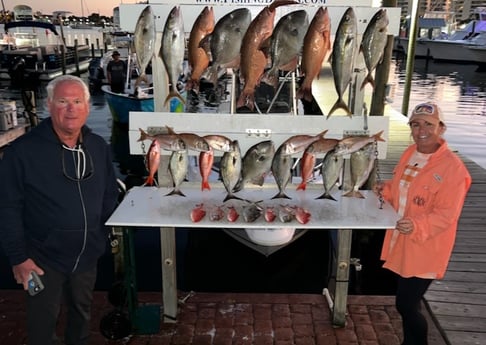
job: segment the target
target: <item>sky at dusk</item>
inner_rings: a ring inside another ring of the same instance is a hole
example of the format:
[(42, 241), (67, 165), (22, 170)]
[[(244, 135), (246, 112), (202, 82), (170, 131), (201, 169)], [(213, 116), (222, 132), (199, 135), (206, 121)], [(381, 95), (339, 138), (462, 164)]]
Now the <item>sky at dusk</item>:
[(45, 14), (51, 14), (55, 11), (64, 10), (72, 12), (75, 16), (81, 16), (84, 10), (84, 15), (86, 16), (92, 13), (98, 13), (102, 15), (109, 16), (113, 16), (113, 8), (117, 7), (121, 3), (135, 3), (135, 0), (59, 0), (3, 0), (5, 5), (5, 9), (12, 10), (15, 5), (23, 4), (32, 7), (34, 12), (39, 11)]

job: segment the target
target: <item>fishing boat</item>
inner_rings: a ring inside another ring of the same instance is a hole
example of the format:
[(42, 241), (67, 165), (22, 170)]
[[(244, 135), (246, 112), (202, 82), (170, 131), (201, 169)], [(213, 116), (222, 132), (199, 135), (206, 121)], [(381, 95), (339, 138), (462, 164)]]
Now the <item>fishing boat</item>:
[(140, 89), (136, 92), (131, 93), (127, 89), (125, 93), (116, 93), (112, 92), (109, 85), (104, 85), (100, 88), (103, 92), (113, 118), (113, 121), (123, 124), (128, 124), (130, 111), (153, 112), (154, 110), (154, 101), (153, 94), (146, 93), (144, 90)]
[[(91, 58), (90, 46), (85, 45), (66, 46), (57, 31), (55, 26), (49, 23), (32, 21), (15, 21), (5, 24), (4, 28), (8, 35), (17, 36), (23, 36), (28, 35), (30, 40), (30, 45), (21, 47), (9, 47), (1, 51), (0, 58), (0, 79), (9, 79), (18, 84), (26, 83), (26, 81), (47, 81), (63, 74), (78, 74), (87, 72)], [(48, 43), (40, 44), (38, 35), (46, 34)]]

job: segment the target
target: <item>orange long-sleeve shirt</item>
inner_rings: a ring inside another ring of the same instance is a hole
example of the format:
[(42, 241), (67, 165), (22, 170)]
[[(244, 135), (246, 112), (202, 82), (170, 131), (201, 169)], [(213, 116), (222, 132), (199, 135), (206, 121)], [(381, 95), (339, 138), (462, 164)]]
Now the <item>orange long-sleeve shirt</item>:
[[(393, 229), (387, 229), (382, 249), (381, 259), (385, 261), (383, 267), (391, 270), (403, 277), (422, 276), (434, 273), (437, 279), (443, 278), (451, 255), (455, 240), (458, 221), (466, 195), (471, 183), (471, 177), (463, 163), (448, 147), (446, 142), (442, 141), (440, 148), (431, 155), (428, 162), (411, 182), (408, 191), (404, 217), (409, 217), (413, 220), (414, 228), (413, 233), (405, 235), (398, 233), (392, 245)], [(383, 196), (397, 211), (399, 203), (399, 182), (405, 168), (416, 147), (414, 143), (406, 149), (394, 170), (393, 178), (385, 183), (383, 191)]]

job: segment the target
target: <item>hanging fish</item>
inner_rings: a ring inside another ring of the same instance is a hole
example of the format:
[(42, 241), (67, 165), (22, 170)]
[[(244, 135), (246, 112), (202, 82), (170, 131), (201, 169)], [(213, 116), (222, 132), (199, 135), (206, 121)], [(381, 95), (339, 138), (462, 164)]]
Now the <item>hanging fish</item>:
[(215, 85), (217, 82), (219, 73), (221, 69), (230, 68), (238, 69), (240, 65), (240, 49), (243, 38), (251, 22), (251, 11), (247, 8), (238, 8), (228, 13), (219, 20), (217, 22), (212, 33), (204, 38), (200, 44), (211, 57), (211, 64), (202, 76)]
[(206, 152), (200, 152), (199, 157), (199, 166), (200, 174), (202, 178), (201, 187), (201, 191), (204, 191), (205, 189), (210, 190), (211, 188), (209, 182), (208, 183), (209, 176), (211, 172), (214, 161), (214, 152), (212, 148), (210, 148), (210, 150)]
[(281, 17), (277, 23), (269, 40), (269, 53), (271, 64), (270, 69), (267, 70), (262, 77), (262, 81), (277, 88), (278, 84), (279, 70), (286, 71), (291, 71), (295, 70), (298, 64), (299, 57), (302, 51), (304, 41), (304, 37), (307, 31), (309, 24), (308, 16), (306, 10), (298, 10), (289, 13)]
[(291, 0), (275, 0), (272, 4), (263, 8), (254, 20), (253, 19), (244, 36), (240, 51), (241, 60), (240, 67), (240, 77), (242, 78), (244, 85), (237, 101), (237, 108), (247, 106), (250, 110), (254, 110), (254, 94), (256, 86), (259, 84), (261, 77), (267, 64), (267, 58), (263, 48), (263, 42), (272, 35), (276, 10), (278, 7), (291, 4), (298, 4), (298, 2)]
[(168, 75), (169, 93), (164, 102), (164, 106), (167, 106), (168, 102), (174, 97), (179, 99), (185, 105), (185, 101), (177, 89), (177, 83), (183, 72), (183, 65), (185, 50), (185, 36), (182, 12), (179, 6), (174, 6), (167, 17), (162, 36), (162, 43), (160, 49), (159, 54), (162, 59)]
[(313, 98), (312, 91), (312, 84), (314, 79), (319, 77), (322, 67), (322, 63), (331, 50), (331, 23), (327, 8), (320, 7), (315, 14), (311, 22), (304, 38), (304, 42), (301, 67), (304, 78), (297, 92), (297, 98), (311, 102)]
[(240, 179), (234, 188), (234, 192), (242, 190), (247, 182), (251, 182), (262, 187), (265, 175), (270, 172), (272, 161), (275, 151), (274, 142), (269, 140), (258, 143), (249, 148), (243, 157), (242, 166), (241, 177)]
[(375, 83), (372, 73), (383, 59), (388, 38), (387, 28), (389, 23), (386, 9), (379, 9), (374, 15), (367, 26), (363, 35), (362, 41), (360, 45), (360, 52), (363, 53), (365, 64), (367, 68), (367, 74), (361, 85), (360, 89), (363, 89), (366, 84), (370, 83), (374, 89)]
[(242, 163), (240, 148), (237, 140), (233, 141), (231, 146), (232, 150), (224, 153), (221, 159), (220, 166), (220, 172), (223, 184), (227, 192), (227, 196), (225, 197), (224, 201), (231, 199), (240, 199), (232, 193), (234, 188), (240, 178)]
[(167, 196), (172, 195), (176, 195), (185, 196), (183, 192), (179, 189), (182, 183), (186, 177), (188, 168), (188, 154), (186, 149), (181, 151), (174, 151), (171, 155), (169, 161), (169, 172), (172, 178), (174, 188), (171, 192), (167, 194)]
[(190, 69), (190, 77), (186, 85), (186, 90), (193, 90), (197, 93), (199, 90), (200, 79), (202, 74), (209, 65), (210, 59), (209, 55), (200, 45), (201, 41), (214, 30), (215, 24), (214, 12), (212, 7), (205, 6), (194, 23), (189, 35), (188, 46), (188, 62)]
[(337, 109), (342, 109), (351, 117), (352, 113), (345, 101), (344, 102), (343, 96), (352, 80), (354, 66), (354, 62), (357, 49), (357, 19), (354, 11), (352, 7), (349, 7), (345, 12), (340, 21), (336, 34), (331, 55), (331, 64), (335, 88), (338, 95), (338, 99), (332, 107), (327, 116), (328, 119)]
[(359, 150), (351, 154), (350, 159), (350, 168), (352, 187), (350, 191), (346, 192), (343, 196), (348, 197), (365, 198), (359, 190), (365, 183), (368, 179), (375, 165), (376, 156), (376, 152), (375, 143), (372, 142), (363, 147)]
[(153, 140), (149, 149), (146, 156), (146, 163), (149, 174), (144, 184), (150, 186), (154, 184), (154, 176), (155, 174), (158, 170), (160, 162), (160, 145), (157, 140)]
[(139, 16), (136, 23), (134, 33), (134, 39), (133, 43), (136, 56), (137, 63), (140, 70), (140, 75), (138, 78), (137, 82), (145, 79), (145, 71), (155, 54), (156, 27), (155, 24), (155, 16), (151, 6), (150, 5), (145, 7)]
[(333, 150), (329, 151), (324, 158), (321, 168), (322, 180), (324, 188), (324, 193), (315, 199), (327, 199), (336, 201), (336, 199), (331, 195), (331, 191), (336, 185), (338, 181), (341, 177), (343, 173), (344, 159), (343, 155), (338, 154)]

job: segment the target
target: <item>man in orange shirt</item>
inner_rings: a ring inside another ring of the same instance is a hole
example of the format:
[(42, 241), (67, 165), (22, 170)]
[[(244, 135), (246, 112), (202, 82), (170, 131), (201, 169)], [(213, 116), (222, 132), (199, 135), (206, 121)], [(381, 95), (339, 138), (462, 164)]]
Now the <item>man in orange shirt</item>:
[(455, 239), (458, 221), (471, 180), (470, 175), (463, 163), (450, 149), (442, 136), (446, 129), (440, 108), (434, 103), (423, 103), (416, 106), (411, 114), (409, 122), (414, 143), (405, 150), (394, 170), (392, 179), (376, 185), (374, 190), (385, 198), (401, 216), (394, 229), (390, 229), (386, 232), (381, 255), (385, 267), (398, 275), (398, 281), (396, 297), (396, 307), (402, 318), (404, 340), (402, 345), (427, 345), (427, 323), (420, 311), (421, 300), (433, 280), (443, 278), (451, 255)]

